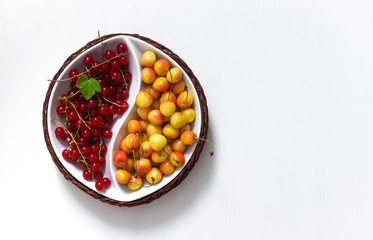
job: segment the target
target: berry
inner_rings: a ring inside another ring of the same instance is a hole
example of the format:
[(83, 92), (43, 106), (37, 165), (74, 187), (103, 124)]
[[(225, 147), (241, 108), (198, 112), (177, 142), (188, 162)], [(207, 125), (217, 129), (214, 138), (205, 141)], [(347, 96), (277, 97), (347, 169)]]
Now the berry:
[(100, 191), (105, 187), (105, 183), (102, 181), (100, 180), (96, 182), (95, 185), (96, 189), (99, 191)]
[(110, 179), (105, 177), (105, 178), (102, 179), (103, 182), (105, 186), (105, 188), (109, 188), (111, 184), (111, 180)]
[(90, 168), (92, 172), (98, 172), (99, 169), (100, 171), (100, 164), (97, 162), (92, 162)]
[(103, 177), (103, 173), (100, 171), (99, 171), (95, 173), (94, 176), (95, 180), (98, 181), (102, 179)]
[(117, 52), (120, 53), (124, 53), (127, 51), (127, 47), (126, 44), (122, 43), (119, 43), (117, 46)]
[(67, 115), (67, 117), (70, 121), (74, 121), (78, 118), (78, 114), (74, 111), (69, 111)]
[(104, 138), (111, 138), (112, 136), (112, 132), (108, 129), (107, 129), (102, 132), (104, 133), (102, 133)]
[(61, 127), (57, 127), (55, 130), (55, 135), (58, 137), (62, 138), (65, 133), (65, 130)]
[(93, 125), (97, 127), (100, 126), (100, 125), (102, 122), (101, 118), (97, 116), (96, 116), (92, 118), (92, 121)]
[(115, 53), (111, 50), (106, 50), (104, 54), (105, 59), (109, 60), (115, 56)]
[(83, 60), (84, 64), (87, 66), (91, 66), (92, 65), (94, 61), (93, 57), (89, 56), (86, 56)]
[(92, 134), (90, 130), (87, 129), (83, 129), (81, 132), (81, 136), (85, 139), (86, 139), (90, 138)]
[(90, 180), (92, 177), (92, 175), (90, 171), (88, 170), (84, 170), (83, 173), (83, 178), (86, 180)]
[(63, 105), (61, 105), (57, 107), (56, 111), (58, 115), (64, 115), (66, 113), (65, 106)]

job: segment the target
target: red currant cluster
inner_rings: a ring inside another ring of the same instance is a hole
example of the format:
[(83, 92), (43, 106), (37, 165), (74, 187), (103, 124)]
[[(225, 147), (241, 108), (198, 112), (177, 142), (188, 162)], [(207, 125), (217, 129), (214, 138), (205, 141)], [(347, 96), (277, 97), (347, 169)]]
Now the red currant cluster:
[[(127, 101), (129, 94), (128, 90), (132, 76), (128, 69), (127, 46), (123, 43), (118, 43), (116, 52), (109, 50), (104, 51), (104, 60), (98, 62), (94, 60), (92, 56), (85, 56), (83, 60), (86, 69), (81, 74), (76, 70), (71, 70), (69, 74), (69, 80), (71, 80), (71, 87), (68, 92), (59, 98), (61, 104), (57, 107), (56, 112), (65, 120), (54, 119), (59, 122), (61, 126), (55, 129), (55, 135), (59, 138), (68, 142), (68, 147), (62, 151), (63, 158), (68, 161), (80, 165), (83, 169), (83, 176), (85, 180), (94, 180), (96, 189), (100, 191), (110, 186), (111, 182), (109, 178), (103, 176), (102, 167), (105, 163), (105, 155), (107, 148), (103, 140), (104, 138), (109, 139), (113, 136), (110, 128), (110, 124), (116, 116), (123, 115), (129, 107)], [(82, 90), (77, 87), (77, 80), (84, 75), (88, 76), (91, 79), (97, 80), (100, 86), (100, 90), (87, 100)]]

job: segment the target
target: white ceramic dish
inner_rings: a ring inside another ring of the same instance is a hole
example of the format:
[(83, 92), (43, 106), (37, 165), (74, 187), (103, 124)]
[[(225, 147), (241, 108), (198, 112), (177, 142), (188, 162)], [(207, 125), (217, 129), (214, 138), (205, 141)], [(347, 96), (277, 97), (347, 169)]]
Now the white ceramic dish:
[[(129, 99), (128, 97), (129, 108), (123, 116), (117, 116), (110, 126), (114, 136), (109, 140), (104, 140), (108, 148), (106, 155), (106, 163), (103, 169), (104, 176), (108, 177), (112, 180), (112, 184), (110, 188), (102, 192), (97, 192), (93, 181), (86, 181), (82, 175), (82, 169), (74, 164), (68, 162), (63, 159), (62, 154), (63, 149), (67, 148), (67, 142), (56, 138), (54, 132), (55, 128), (59, 126), (59, 123), (51, 118), (57, 118), (63, 120), (56, 112), (56, 107), (60, 104), (58, 97), (66, 93), (70, 88), (70, 82), (57, 82), (52, 89), (48, 103), (47, 114), (47, 127), (51, 145), (58, 159), (69, 174), (78, 181), (92, 191), (107, 198), (120, 202), (132, 202), (143, 198), (154, 193), (163, 188), (182, 172), (184, 168), (188, 163), (195, 149), (196, 143), (188, 147), (185, 153), (186, 163), (181, 167), (176, 168), (175, 172), (163, 178), (159, 183), (147, 188), (143, 187), (136, 191), (130, 191), (126, 185), (119, 184), (114, 178), (114, 174), (117, 169), (112, 160), (113, 154), (119, 150), (119, 144), (127, 134), (127, 124), (130, 119), (138, 119), (136, 111), (135, 99), (137, 92), (145, 86), (141, 79), (141, 72), (142, 68), (139, 63), (139, 59), (144, 51), (151, 50), (155, 52), (158, 58), (167, 58), (173, 67), (178, 67), (183, 70), (183, 77), (189, 92), (194, 96), (194, 101), (192, 106), (196, 112), (196, 117), (190, 128), (199, 136), (201, 127), (201, 109), (199, 97), (189, 76), (177, 62), (166, 54), (152, 45), (133, 36), (120, 35), (109, 38), (105, 42), (108, 49), (115, 50), (116, 46), (119, 42), (123, 42), (128, 46), (129, 56), (129, 71), (132, 75), (132, 79), (129, 91)], [(82, 63), (85, 56), (90, 55), (95, 59), (100, 59), (102, 52), (102, 45), (98, 43), (79, 55), (65, 67), (57, 79), (63, 79), (68, 78), (69, 70), (76, 69), (81, 72), (84, 68)]]

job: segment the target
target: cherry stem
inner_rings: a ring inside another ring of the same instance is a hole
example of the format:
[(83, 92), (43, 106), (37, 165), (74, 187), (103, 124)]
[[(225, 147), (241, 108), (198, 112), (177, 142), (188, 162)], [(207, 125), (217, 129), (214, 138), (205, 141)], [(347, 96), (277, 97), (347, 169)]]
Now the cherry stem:
[(210, 153), (210, 156), (213, 156), (214, 154), (214, 147), (212, 143), (212, 142), (207, 139), (196, 137), (193, 138), (195, 139), (202, 140), (207, 142), (210, 143), (212, 149)]
[(134, 160), (134, 167), (137, 173), (137, 164), (134, 150), (132, 147), (133, 158)]
[(144, 153), (141, 140), (137, 132), (135, 133), (140, 143), (141, 149), (141, 154), (140, 158), (144, 157), (143, 156), (143, 151)]
[(171, 68), (170, 71), (170, 79), (171, 77), (170, 85), (170, 89), (168, 97), (168, 101), (169, 101), (171, 94), (172, 90), (172, 86), (173, 82)]
[[(104, 61), (96, 65), (91, 67), (88, 69), (89, 71), (93, 69), (94, 68), (96, 68), (106, 63), (108, 63), (112, 60), (117, 58), (121, 56), (124, 56), (130, 53), (128, 52), (124, 53), (121, 53), (115, 56), (110, 59)], [(58, 80), (49, 80), (47, 81), (52, 81), (59, 82), (68, 81), (80, 76), (85, 75), (85, 72), (83, 72), (81, 73), (69, 78)]]
[(182, 107), (180, 111), (181, 114), (187, 101), (189, 91), (188, 90), (187, 88), (186, 90), (187, 94), (186, 92), (186, 98)]
[(166, 148), (163, 148), (170, 157), (175, 160), (176, 163), (179, 164), (179, 161), (174, 158), (168, 151)]

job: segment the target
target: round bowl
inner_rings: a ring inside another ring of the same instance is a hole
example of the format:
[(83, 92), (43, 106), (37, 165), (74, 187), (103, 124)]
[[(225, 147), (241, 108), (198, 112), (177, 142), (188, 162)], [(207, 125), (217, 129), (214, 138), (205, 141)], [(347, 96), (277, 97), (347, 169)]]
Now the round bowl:
[[(124, 185), (118, 183), (113, 176), (117, 169), (112, 160), (113, 154), (119, 150), (120, 143), (127, 134), (127, 124), (129, 120), (137, 118), (135, 99), (137, 92), (145, 86), (141, 78), (141, 72), (142, 68), (139, 63), (139, 59), (144, 51), (151, 50), (155, 52), (158, 58), (167, 58), (173, 67), (179, 67), (183, 72), (183, 78), (189, 91), (194, 97), (193, 107), (196, 113), (196, 117), (194, 121), (191, 125), (191, 129), (201, 138), (206, 138), (208, 129), (208, 110), (205, 96), (202, 87), (192, 71), (183, 60), (169, 49), (158, 43), (148, 38), (135, 34), (118, 33), (104, 36), (93, 40), (67, 58), (51, 82), (47, 91), (43, 107), (43, 121), (44, 135), (47, 147), (55, 164), (67, 180), (71, 182), (86, 193), (99, 200), (106, 203), (122, 207), (124, 206), (129, 207), (149, 203), (159, 198), (180, 184), (187, 176), (197, 162), (205, 142), (200, 140), (188, 147), (185, 153), (185, 164), (181, 167), (176, 168), (174, 173), (164, 176), (160, 182), (148, 188), (144, 187), (136, 191), (131, 191)], [(93, 181), (87, 181), (83, 178), (82, 169), (71, 163), (63, 159), (62, 152), (67, 146), (66, 142), (56, 138), (53, 130), (60, 124), (51, 118), (59, 118), (55, 110), (60, 103), (58, 97), (67, 92), (70, 87), (70, 81), (54, 81), (68, 78), (70, 70), (77, 69), (80, 73), (84, 68), (82, 63), (85, 56), (90, 55), (96, 59), (102, 54), (102, 49), (101, 40), (106, 44), (107, 49), (114, 49), (119, 42), (124, 42), (128, 46), (129, 70), (132, 74), (132, 78), (129, 90), (129, 97), (127, 101), (130, 106), (123, 116), (116, 116), (110, 127), (113, 133), (113, 138), (104, 141), (108, 148), (105, 156), (106, 162), (102, 170), (105, 176), (109, 177), (112, 183), (110, 188), (102, 192), (95, 189), (95, 185)]]

